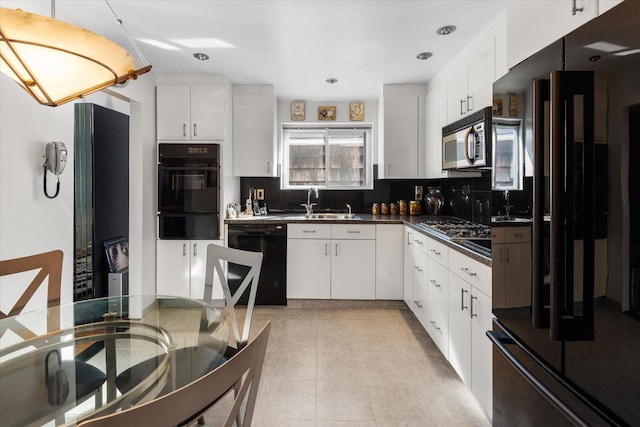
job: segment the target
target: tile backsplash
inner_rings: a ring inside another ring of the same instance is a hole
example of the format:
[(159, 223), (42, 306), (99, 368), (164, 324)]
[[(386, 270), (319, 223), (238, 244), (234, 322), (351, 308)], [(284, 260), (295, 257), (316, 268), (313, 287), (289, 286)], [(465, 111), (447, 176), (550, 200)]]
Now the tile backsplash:
[[(491, 216), (504, 212), (504, 195), (502, 191), (491, 191), (491, 171), (483, 171), (480, 178), (454, 178), (419, 180), (397, 180), (375, 179), (373, 190), (319, 190), (319, 196), (317, 200), (312, 196), (312, 201), (318, 205), (313, 208), (315, 212), (330, 211), (346, 211), (346, 204), (350, 204), (354, 213), (370, 213), (373, 203), (389, 203), (401, 200), (414, 200), (414, 187), (418, 185), (423, 186), (423, 197), (428, 193), (428, 187), (440, 187), (445, 199), (445, 204), (442, 214), (454, 216), (479, 223), (490, 224)], [(307, 190), (281, 190), (279, 178), (241, 178), (241, 194), (238, 201), (242, 204), (247, 197), (251, 188), (263, 188), (267, 208), (272, 212), (304, 212), (301, 204), (306, 203)], [(510, 200), (512, 213), (523, 216), (530, 215), (532, 203), (532, 178), (524, 178), (524, 191), (510, 191)], [(423, 201), (422, 212), (426, 212)]]

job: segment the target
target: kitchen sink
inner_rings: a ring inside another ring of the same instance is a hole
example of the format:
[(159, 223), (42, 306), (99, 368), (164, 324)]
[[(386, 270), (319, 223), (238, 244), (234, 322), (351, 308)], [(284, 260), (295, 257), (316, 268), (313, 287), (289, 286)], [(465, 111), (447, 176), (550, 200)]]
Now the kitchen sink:
[(493, 216), (491, 220), (494, 223), (502, 223), (506, 222), (521, 223), (531, 223), (533, 219), (527, 218), (522, 218), (510, 216), (502, 215), (500, 216)]

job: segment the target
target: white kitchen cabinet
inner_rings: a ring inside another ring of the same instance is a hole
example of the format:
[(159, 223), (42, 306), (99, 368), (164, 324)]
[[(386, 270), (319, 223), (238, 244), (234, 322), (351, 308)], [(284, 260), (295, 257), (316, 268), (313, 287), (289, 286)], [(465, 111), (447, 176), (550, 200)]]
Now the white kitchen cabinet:
[(496, 308), (504, 308), (525, 307), (531, 305), (532, 266), (531, 226), (505, 227), (494, 227), (492, 229), (492, 270), (493, 292), (492, 299)]
[(252, 177), (270, 177), (277, 176), (276, 114), (276, 104), (274, 85), (233, 85), (233, 172), (235, 176)]
[(447, 359), (449, 352), (448, 346), (449, 326), (449, 321), (448, 314), (449, 310), (448, 303), (449, 296), (448, 295), (448, 270), (446, 266), (439, 263), (432, 258), (428, 259), (428, 278), (427, 282), (428, 292), (428, 310), (429, 324), (426, 329), (444, 356)]
[(447, 83), (447, 123), (449, 124), (467, 115), (492, 105), (493, 92), (492, 85), (495, 79), (495, 36), (480, 34), (469, 46), (465, 51), (466, 53), (457, 57), (446, 67)]
[(424, 154), (425, 120), (426, 85), (384, 85), (383, 90), (383, 128), (381, 170), (377, 171), (381, 178), (405, 179), (420, 178), (424, 175)]
[(334, 299), (375, 299), (375, 225), (351, 224), (289, 224), (287, 246), (288, 257), (287, 268), (287, 298)]
[(225, 87), (224, 82), (198, 85), (157, 85), (157, 140), (186, 141), (224, 140), (225, 102)]
[[(592, 19), (598, 15), (598, 0), (520, 0), (507, 2), (507, 59), (508, 67), (511, 68), (545, 47)], [(573, 4), (582, 9), (573, 13)]]
[(413, 311), (413, 267), (414, 269), (413, 260), (413, 234), (416, 232), (408, 226), (404, 226), (403, 235), (403, 298), (407, 306)]
[(484, 291), (491, 288), (491, 269), (483, 264), (468, 257), (456, 251), (451, 251), (449, 261), (449, 361), (464, 382), (472, 391), (482, 406), (487, 416), (491, 417), (492, 411), (491, 403), (492, 389), (492, 350), (490, 341), (486, 336), (486, 331), (492, 329), (491, 296)]
[(425, 148), (426, 152), (425, 167), (425, 178), (443, 178), (448, 176), (448, 173), (442, 169), (442, 129), (447, 123), (447, 111), (443, 106), (447, 104), (447, 79), (438, 75), (431, 80), (427, 85), (426, 106)]
[(375, 281), (375, 299), (401, 300), (404, 298), (404, 266), (403, 262), (404, 246), (403, 232), (405, 227), (401, 224), (377, 224), (375, 238), (375, 270), (376, 274)]
[[(211, 244), (224, 245), (223, 241), (219, 240), (157, 240), (157, 282), (156, 293), (162, 295), (172, 295), (189, 298), (202, 299), (204, 295), (204, 283), (206, 268), (207, 245)], [(222, 298), (222, 290), (218, 283), (214, 288), (213, 298)]]

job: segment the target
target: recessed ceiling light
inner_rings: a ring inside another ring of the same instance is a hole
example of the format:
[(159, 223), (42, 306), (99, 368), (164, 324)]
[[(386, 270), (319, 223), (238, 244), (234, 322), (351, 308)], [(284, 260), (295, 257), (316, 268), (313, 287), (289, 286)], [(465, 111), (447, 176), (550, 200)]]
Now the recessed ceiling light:
[(330, 84), (333, 84), (337, 82), (339, 80), (335, 78), (327, 78), (325, 81)]
[(154, 39), (138, 39), (142, 42), (167, 50), (178, 50), (181, 49), (177, 47)]
[(601, 58), (601, 56), (599, 55), (594, 55), (589, 58), (589, 61), (594, 62), (596, 62), (600, 60)]
[(186, 47), (193, 48), (229, 48), (234, 46), (222, 40), (214, 38), (201, 38), (197, 39), (171, 39), (172, 42), (179, 44)]
[(452, 33), (456, 30), (457, 27), (453, 25), (447, 25), (437, 29), (436, 33), (440, 35), (448, 35)]
[(607, 42), (597, 42), (587, 45), (583, 47), (588, 48), (604, 52), (613, 52), (628, 49), (627, 47), (622, 46)]
[(193, 56), (197, 59), (203, 61), (208, 60), (209, 58), (209, 56), (203, 53), (194, 53)]
[(434, 55), (430, 52), (422, 52), (418, 54), (417, 53), (416, 58), (420, 60), (424, 60), (428, 59)]

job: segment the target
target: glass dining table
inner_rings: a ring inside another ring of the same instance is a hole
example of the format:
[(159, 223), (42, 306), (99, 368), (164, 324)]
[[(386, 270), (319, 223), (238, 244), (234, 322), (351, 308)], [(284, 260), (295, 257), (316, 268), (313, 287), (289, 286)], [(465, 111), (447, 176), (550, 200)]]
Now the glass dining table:
[(229, 329), (223, 315), (216, 309), (199, 301), (184, 298), (152, 295), (115, 297), (92, 299), (46, 309), (34, 310), (0, 320), (0, 426), (53, 425), (75, 425), (87, 419), (103, 415), (146, 402), (194, 381), (222, 363), (229, 338)]

